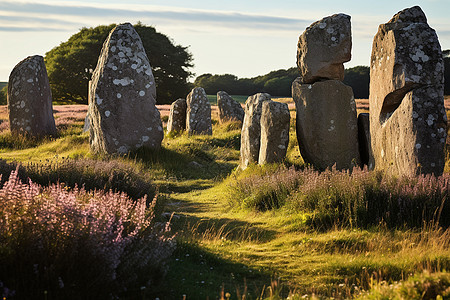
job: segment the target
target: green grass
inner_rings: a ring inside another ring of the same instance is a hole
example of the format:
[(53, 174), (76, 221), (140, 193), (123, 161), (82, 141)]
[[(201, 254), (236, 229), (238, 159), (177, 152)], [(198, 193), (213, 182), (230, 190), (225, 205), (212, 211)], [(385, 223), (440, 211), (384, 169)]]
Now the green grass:
[[(18, 139), (17, 146), (4, 146), (0, 151), (0, 158), (25, 163), (45, 164), (46, 159), (90, 160), (109, 161), (138, 170), (144, 175), (138, 175), (139, 180), (149, 180), (165, 201), (163, 219), (173, 214), (171, 224), (173, 231), (177, 233), (177, 248), (169, 263), (167, 275), (157, 286), (131, 294), (129, 298), (155, 299), (184, 299), (215, 299), (228, 292), (234, 300), (246, 293), (248, 299), (285, 299), (290, 295), (293, 300), (306, 294), (313, 296), (343, 298), (376, 288), (376, 284), (400, 282), (424, 271), (434, 274), (438, 272), (445, 274), (450, 268), (450, 231), (434, 226), (391, 228), (381, 224), (365, 227), (332, 227), (320, 231), (308, 225), (309, 212), (298, 210), (286, 205), (264, 211), (244, 208), (232, 204), (236, 202), (233, 183), (249, 177), (267, 174), (277, 169), (277, 165), (262, 167), (254, 166), (245, 172), (238, 170), (240, 139), (240, 129), (231, 123), (213, 125), (213, 136), (190, 136), (183, 134), (164, 138), (161, 150), (142, 149), (123, 157), (96, 156), (89, 153), (88, 135), (81, 133), (81, 126), (76, 127), (54, 139), (41, 141), (35, 144)], [(292, 131), (285, 165), (302, 169), (305, 165), (299, 153), (295, 135)]]
[(0, 90), (8, 84), (8, 82), (0, 82)]

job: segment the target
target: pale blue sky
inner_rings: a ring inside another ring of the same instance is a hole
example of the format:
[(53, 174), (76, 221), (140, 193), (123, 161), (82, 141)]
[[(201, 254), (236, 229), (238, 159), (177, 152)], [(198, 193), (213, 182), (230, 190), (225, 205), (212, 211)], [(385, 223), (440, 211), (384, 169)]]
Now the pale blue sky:
[(65, 41), (82, 27), (93, 27), (104, 24), (141, 21), (145, 24), (154, 26), (157, 30), (169, 36), (178, 44), (188, 46), (194, 57), (194, 72), (198, 75), (205, 73), (221, 74), (230, 73), (242, 77), (251, 77), (264, 74), (273, 70), (295, 66), (297, 41), (299, 36), (309, 24), (324, 17), (337, 13), (345, 13), (351, 16), (353, 41), (352, 59), (345, 67), (369, 64), (372, 41), (379, 24), (387, 22), (399, 10), (419, 4), (427, 16), (428, 22), (437, 32), (443, 49), (450, 49), (450, 0), (394, 1), (381, 0), (373, 1), (327, 0), (313, 1), (291, 0), (227, 0), (223, 1), (203, 0), (182, 1), (178, 0), (157, 0), (153, 1), (135, 0), (126, 1), (110, 0), (75, 0), (71, 1), (41, 0), (0, 0), (0, 39), (2, 43), (0, 50), (0, 81), (7, 81), (10, 73), (15, 64), (27, 56), (38, 54), (43, 55), (61, 42)]

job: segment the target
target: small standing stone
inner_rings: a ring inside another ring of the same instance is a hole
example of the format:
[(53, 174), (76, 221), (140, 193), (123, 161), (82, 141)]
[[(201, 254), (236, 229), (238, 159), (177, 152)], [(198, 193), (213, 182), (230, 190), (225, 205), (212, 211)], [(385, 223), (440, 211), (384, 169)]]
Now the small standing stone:
[(89, 114), (90, 124), (90, 141), (91, 149), (95, 152), (123, 154), (143, 146), (159, 149), (163, 136), (163, 130), (159, 112), (156, 106), (156, 91), (155, 82), (150, 64), (140, 38), (130, 22), (116, 26), (112, 31), (105, 42), (90, 84)]
[(228, 121), (238, 121), (242, 122), (244, 118), (244, 110), (241, 105), (241, 104), (236, 101), (224, 91), (219, 91), (217, 94), (217, 103), (219, 111), (219, 121), (222, 123)]
[(262, 105), (262, 112), (260, 121), (261, 125), (261, 142), (259, 156), (259, 164), (280, 162), (285, 158), (289, 141), (290, 115), (289, 109), (287, 104), (273, 101), (265, 101)]
[(56, 135), (57, 132), (53, 115), (52, 102), (52, 97), (45, 65), (43, 57), (38, 55), (28, 57), (16, 65), (12, 71), (9, 78), (7, 97), (8, 99), (9, 122), (11, 132), (16, 132), (27, 133), (33, 136)]
[(262, 110), (262, 106), (263, 102), (271, 100), (271, 96), (266, 93), (259, 93), (247, 98), (245, 105), (245, 114), (241, 134), (240, 161), (240, 165), (241, 169), (245, 169), (251, 163), (257, 163), (259, 159), (261, 130), (260, 121)]
[(343, 14), (336, 14), (325, 18), (310, 25), (299, 38), (297, 53), (297, 63), (302, 78), (301, 83), (313, 83), (319, 80), (325, 79), (344, 80), (344, 62), (350, 61), (352, 44), (350, 16)]
[(369, 162), (371, 154), (371, 150), (370, 129), (370, 122), (369, 118), (370, 118), (368, 113), (360, 113), (358, 116), (358, 140), (360, 156), (362, 166), (366, 165), (370, 167)]
[(181, 98), (174, 101), (171, 105), (171, 107), (168, 121), (167, 126), (167, 132), (180, 132), (185, 130), (186, 128), (186, 113), (187, 107), (186, 100)]
[(443, 172), (445, 161), (445, 154), (444, 150), (447, 134), (447, 119), (444, 103), (444, 64), (440, 44), (436, 33), (427, 23), (426, 17), (420, 7), (416, 6), (398, 12), (387, 24), (381, 24), (374, 38), (371, 58), (370, 87), (369, 105), (370, 109), (370, 127), (373, 158), (370, 163), (376, 170), (383, 170), (390, 174), (411, 176), (422, 173), (439, 175)]
[(211, 107), (204, 89), (200, 87), (195, 88), (188, 94), (186, 102), (187, 102), (187, 107), (186, 128), (189, 134), (196, 134), (211, 135), (212, 133), (211, 111)]

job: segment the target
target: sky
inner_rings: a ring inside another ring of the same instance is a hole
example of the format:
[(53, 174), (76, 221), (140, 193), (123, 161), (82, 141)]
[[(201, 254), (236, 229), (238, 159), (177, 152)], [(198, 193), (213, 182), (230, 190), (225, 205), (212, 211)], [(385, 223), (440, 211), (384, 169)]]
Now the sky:
[(322, 0), (318, 1), (288, 0), (192, 0), (188, 1), (176, 0), (75, 0), (71, 1), (51, 0), (0, 0), (0, 81), (8, 81), (9, 75), (16, 64), (27, 56), (38, 54), (44, 56), (46, 52), (66, 41), (83, 27), (94, 27), (100, 25), (129, 22), (134, 24), (140, 21), (144, 24), (154, 26), (156, 30), (169, 36), (177, 45), (188, 46), (194, 58), (192, 71), (198, 76), (205, 73), (220, 74), (233, 74), (241, 78), (262, 75), (274, 70), (290, 68), (296, 66), (296, 52), (298, 38), (311, 23), (336, 13), (344, 13), (351, 16), (353, 45), (351, 61), (345, 64), (346, 68), (361, 65), (369, 65), (373, 37), (376, 33), (379, 24), (386, 23), (397, 11), (419, 4), (427, 16), (429, 25), (436, 30), (443, 50), (450, 49), (450, 0), (424, 0), (418, 1), (394, 0)]

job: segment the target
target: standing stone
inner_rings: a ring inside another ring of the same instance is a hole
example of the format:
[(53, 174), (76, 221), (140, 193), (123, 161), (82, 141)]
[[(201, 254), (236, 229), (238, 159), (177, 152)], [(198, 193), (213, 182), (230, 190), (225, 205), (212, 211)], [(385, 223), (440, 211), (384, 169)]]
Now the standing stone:
[(91, 148), (94, 152), (113, 153), (126, 153), (131, 150), (144, 146), (152, 148), (159, 148), (163, 137), (163, 130), (159, 112), (155, 105), (156, 101), (156, 93), (155, 82), (150, 64), (139, 36), (131, 24), (125, 23), (117, 26), (112, 30), (104, 44), (97, 66), (92, 77), (92, 82), (90, 86), (89, 112), (90, 126), (90, 142)]
[(322, 79), (333, 79), (342, 81), (344, 78), (344, 68), (343, 63), (351, 60), (351, 52), (352, 44), (350, 16), (343, 14), (336, 14), (325, 18), (310, 25), (299, 38), (297, 53), (297, 64), (300, 71), (303, 83), (312, 83)]
[(261, 125), (261, 142), (259, 156), (259, 164), (280, 162), (285, 158), (289, 141), (290, 115), (289, 109), (287, 104), (273, 101), (265, 101), (262, 105), (262, 112), (260, 121)]
[(12, 71), (9, 78), (7, 97), (9, 116), (9, 123), (11, 132), (16, 132), (27, 133), (33, 136), (56, 135), (57, 132), (53, 115), (52, 102), (52, 97), (47, 73), (43, 57), (38, 55), (30, 56), (17, 64)]
[(186, 113), (187, 107), (186, 100), (181, 98), (174, 101), (171, 105), (171, 107), (168, 121), (167, 126), (167, 132), (180, 132), (185, 130), (186, 128)]
[(244, 110), (241, 105), (241, 104), (236, 101), (224, 91), (219, 91), (217, 94), (217, 103), (219, 111), (219, 121), (222, 123), (228, 121), (238, 121), (242, 122), (244, 118)]
[(247, 98), (245, 105), (245, 114), (241, 134), (240, 161), (240, 165), (241, 169), (245, 169), (251, 163), (257, 163), (259, 159), (261, 130), (260, 121), (262, 110), (262, 106), (263, 102), (271, 100), (271, 96), (266, 93), (259, 93)]
[(371, 58), (370, 87), (369, 105), (370, 109), (370, 127), (373, 158), (370, 163), (376, 170), (385, 170), (388, 174), (401, 175), (413, 175), (421, 173), (433, 173), (437, 175), (442, 174), (445, 162), (444, 149), (446, 138), (446, 128), (447, 120), (444, 104), (444, 79), (443, 75), (444, 67), (441, 49), (436, 33), (427, 23), (426, 17), (420, 7), (416, 6), (399, 12), (387, 23), (380, 25), (377, 33), (374, 38)]
[(369, 162), (371, 154), (371, 150), (370, 129), (370, 122), (369, 118), (370, 118), (368, 113), (360, 113), (358, 116), (358, 141), (361, 164), (361, 167), (365, 165), (369, 166)]
[(296, 125), (299, 148), (304, 161), (312, 164), (320, 169), (331, 167), (335, 164), (337, 169), (350, 169), (359, 164), (358, 137), (358, 132), (356, 110), (356, 104), (353, 95), (352, 88), (339, 81), (333, 80), (322, 81), (311, 84), (302, 84), (298, 78), (293, 82), (292, 93), (295, 103), (297, 112)]
[(210, 135), (212, 134), (211, 111), (211, 107), (204, 89), (200, 87), (196, 87), (190, 92), (187, 97), (187, 107), (186, 128), (189, 134), (197, 134)]

